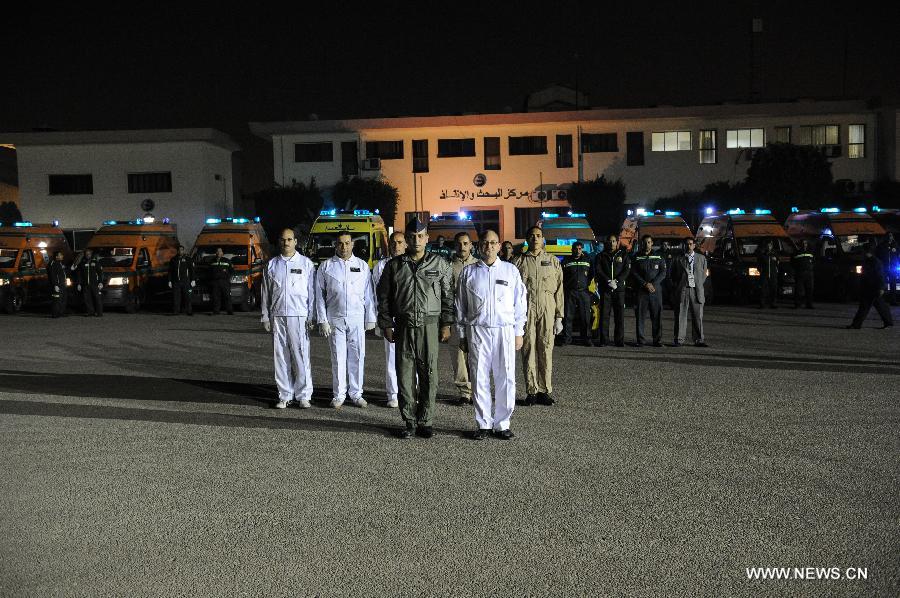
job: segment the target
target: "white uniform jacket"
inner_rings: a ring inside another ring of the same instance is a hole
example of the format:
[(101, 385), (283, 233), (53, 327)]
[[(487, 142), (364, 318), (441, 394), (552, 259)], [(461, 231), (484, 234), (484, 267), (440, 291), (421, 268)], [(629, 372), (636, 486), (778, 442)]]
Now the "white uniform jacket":
[(459, 280), (456, 297), (457, 327), (460, 338), (466, 338), (466, 326), (476, 326), (490, 328), (514, 326), (515, 336), (523, 336), (527, 315), (527, 292), (518, 269), (511, 263), (498, 259), (490, 267), (481, 260), (463, 268)]
[(366, 262), (355, 256), (346, 261), (335, 256), (321, 263), (316, 274), (316, 319), (320, 324), (338, 318), (373, 323), (377, 321), (373, 285), (370, 271)]
[(270, 259), (263, 273), (263, 281), (261, 291), (261, 322), (267, 322), (272, 317), (300, 317), (307, 318), (315, 314), (314, 299), (315, 266), (310, 259), (297, 252), (290, 259), (279, 255)]

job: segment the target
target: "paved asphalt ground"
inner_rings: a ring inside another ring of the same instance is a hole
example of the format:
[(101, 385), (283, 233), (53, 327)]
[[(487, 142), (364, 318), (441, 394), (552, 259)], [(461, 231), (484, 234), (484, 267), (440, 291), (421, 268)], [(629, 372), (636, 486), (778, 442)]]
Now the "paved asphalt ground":
[[(400, 441), (392, 436), (400, 414), (384, 407), (381, 339), (368, 340), (367, 381), (371, 408), (330, 410), (330, 356), (323, 338), (312, 339), (316, 405), (311, 411), (271, 409), (274, 392), (270, 342), (253, 313), (228, 316), (108, 313), (102, 320), (77, 316), (55, 321), (35, 312), (0, 318), (0, 590), (2, 596), (389, 596), (436, 595), (545, 596), (897, 596), (900, 592), (900, 330), (879, 330), (873, 318), (862, 331), (844, 331), (854, 307), (830, 304), (814, 311), (711, 306), (706, 323), (710, 348), (564, 348), (555, 350), (556, 407), (518, 407), (513, 418), (514, 441), (471, 442), (472, 408), (454, 406), (448, 348), (442, 348), (441, 392), (435, 438)], [(868, 580), (748, 581), (746, 567), (866, 567)], [(671, 341), (671, 311), (666, 311), (664, 340)], [(633, 340), (633, 319), (627, 318), (627, 340)]]

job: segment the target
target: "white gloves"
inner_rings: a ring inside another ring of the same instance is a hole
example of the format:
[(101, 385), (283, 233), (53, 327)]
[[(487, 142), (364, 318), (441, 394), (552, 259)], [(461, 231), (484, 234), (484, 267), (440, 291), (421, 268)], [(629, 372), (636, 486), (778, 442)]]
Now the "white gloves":
[(103, 286), (102, 282), (101, 284), (98, 284), (98, 290), (102, 290)]
[(55, 293), (59, 293), (60, 291), (60, 287), (58, 286), (54, 286), (54, 291)]
[(192, 280), (190, 284), (190, 285), (192, 288), (195, 287), (196, 282)]
[(271, 324), (269, 320), (262, 322), (263, 328), (264, 328), (266, 332), (271, 332)]
[(555, 319), (554, 328), (554, 335), (558, 335), (562, 332), (563, 328), (563, 323), (562, 318), (557, 318)]
[(617, 281), (614, 279), (609, 281), (608, 285), (612, 290), (616, 290), (617, 288)]
[(365, 325), (365, 329), (366, 331), (370, 331), (376, 328), (376, 323), (374, 322), (366, 322)]
[(328, 338), (330, 337), (332, 330), (330, 324), (326, 322), (318, 323), (318, 328), (319, 332), (323, 337)]
[(77, 291), (81, 291), (82, 289), (82, 287), (79, 283), (77, 286)]
[(170, 288), (170, 290), (173, 286), (171, 281), (169, 281), (168, 284), (168, 288)]

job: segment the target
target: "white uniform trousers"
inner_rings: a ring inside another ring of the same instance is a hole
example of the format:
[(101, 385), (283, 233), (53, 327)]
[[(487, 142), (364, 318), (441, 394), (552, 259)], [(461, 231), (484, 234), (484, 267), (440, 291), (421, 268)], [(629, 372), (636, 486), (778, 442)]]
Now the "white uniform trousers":
[[(514, 325), (493, 328), (474, 326), (467, 326), (469, 366), (474, 399), (476, 421), (480, 429), (492, 429), (500, 431), (509, 429), (511, 416), (515, 406), (515, 338)], [(496, 394), (492, 412), (491, 378), (493, 379)]]
[(385, 376), (386, 384), (386, 392), (388, 400), (397, 400), (398, 396), (398, 388), (396, 372), (395, 355), (395, 350), (396, 344), (390, 342), (385, 339), (384, 342), (386, 362)]
[(313, 390), (309, 351), (310, 347), (307, 327), (307, 319), (302, 317), (288, 317), (276, 316), (271, 318), (273, 338), (275, 378), (279, 396), (279, 400), (286, 401), (299, 400), (310, 400)]
[(358, 319), (335, 318), (329, 322), (332, 329), (330, 338), (331, 358), (333, 378), (333, 398), (342, 403), (348, 395), (348, 377), (349, 379), (349, 395), (352, 400), (357, 400), (362, 397), (364, 377), (365, 339), (365, 326), (362, 318)]

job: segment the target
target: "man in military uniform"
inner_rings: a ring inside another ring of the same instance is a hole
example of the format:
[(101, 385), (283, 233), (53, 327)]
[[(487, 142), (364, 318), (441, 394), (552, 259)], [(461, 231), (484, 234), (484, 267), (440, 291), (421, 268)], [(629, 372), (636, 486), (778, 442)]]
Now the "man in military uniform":
[(67, 284), (66, 270), (63, 260), (63, 251), (56, 251), (48, 267), (48, 278), (51, 294), (51, 317), (54, 318), (64, 317), (66, 315), (67, 299)]
[(99, 261), (93, 254), (92, 249), (86, 248), (82, 258), (77, 267), (78, 275), (78, 290), (82, 292), (86, 316), (93, 316), (102, 317), (103, 313), (103, 308), (101, 294), (103, 286), (103, 270)]
[(454, 317), (451, 265), (444, 258), (432, 253), (426, 253), (428, 238), (427, 225), (414, 217), (406, 226), (407, 253), (388, 262), (381, 277), (377, 291), (379, 324), (386, 340), (396, 343), (396, 365), (400, 411), (406, 426), (400, 433), (400, 438), (408, 438), (415, 434), (424, 438), (432, 438), (433, 413), (438, 384), (438, 342), (448, 342)]
[(512, 262), (518, 269), (526, 288), (528, 305), (522, 352), (526, 387), (526, 397), (523, 404), (529, 406), (534, 404), (551, 405), (555, 402), (552, 396), (552, 354), (555, 336), (562, 332), (563, 326), (564, 302), (561, 266), (558, 259), (544, 251), (544, 239), (541, 227), (533, 226), (526, 232), (528, 251), (513, 258)]
[[(395, 408), (399, 407), (398, 396), (398, 387), (396, 371), (396, 344), (384, 339), (385, 361), (385, 375), (387, 400), (386, 407)], [(405, 253), (407, 246), (403, 232), (394, 231), (389, 238), (389, 257), (379, 260), (372, 271), (373, 283), (373, 288), (377, 289), (385, 268), (390, 260)], [(376, 326), (375, 331), (376, 336), (382, 337), (381, 329)]]
[[(472, 404), (472, 389), (469, 372), (467, 344), (461, 341), (458, 346), (455, 357), (452, 362), (454, 379), (459, 395), (459, 405)], [(454, 298), (458, 296), (459, 292), (458, 285), (460, 274), (463, 268), (478, 261), (472, 254), (473, 244), (467, 232), (460, 232), (455, 235), (457, 250), (451, 261)]]
[(583, 250), (583, 243), (577, 240), (572, 246), (572, 253), (564, 259), (562, 263), (565, 310), (562, 337), (559, 344), (564, 346), (572, 343), (573, 323), (577, 317), (580, 326), (581, 342), (587, 346), (592, 346), (590, 331), (592, 321), (590, 284), (594, 276), (592, 263)]
[(185, 254), (184, 247), (179, 244), (177, 255), (170, 260), (168, 271), (169, 278), (168, 287), (172, 289), (173, 305), (173, 314), (177, 315), (181, 313), (181, 307), (183, 303), (188, 316), (193, 316), (191, 296), (192, 290), (195, 285), (195, 277), (193, 261)]
[(860, 280), (860, 301), (858, 309), (851, 324), (846, 327), (852, 329), (860, 329), (871, 309), (874, 306), (882, 320), (884, 329), (893, 327), (893, 320), (891, 312), (883, 297), (884, 291), (884, 279), (883, 263), (875, 256), (876, 246), (875, 241), (871, 241), (866, 245)]
[(805, 300), (805, 305), (807, 309), (813, 309), (814, 269), (814, 254), (810, 251), (808, 242), (805, 239), (800, 241), (798, 252), (792, 258), (792, 263), (796, 285), (794, 292), (794, 305), (795, 309), (800, 307), (801, 299)]
[(624, 325), (625, 289), (630, 271), (630, 260), (626, 250), (619, 247), (618, 236), (613, 233), (607, 236), (605, 248), (595, 259), (594, 269), (597, 289), (600, 295), (600, 310), (601, 346), (609, 344), (609, 330), (610, 312), (613, 312), (615, 324), (614, 341), (616, 346), (620, 347), (624, 346)]
[(662, 293), (662, 284), (666, 275), (666, 261), (664, 257), (653, 253), (653, 240), (651, 235), (646, 234), (641, 237), (641, 249), (631, 262), (631, 273), (635, 282), (636, 292), (635, 302), (636, 340), (638, 346), (645, 345), (644, 328), (645, 312), (649, 313), (651, 324), (654, 347), (662, 347), (661, 337)]
[(774, 249), (771, 239), (767, 239), (761, 247), (757, 254), (757, 267), (759, 272), (760, 284), (760, 308), (764, 308), (767, 305), (773, 309), (777, 308), (776, 301), (778, 293), (778, 254)]
[(224, 257), (224, 253), (221, 247), (216, 249), (216, 260), (210, 264), (211, 278), (211, 288), (213, 308), (213, 314), (218, 315), (223, 302), (229, 316), (233, 314), (233, 309), (230, 290), (231, 281), (234, 271), (233, 267), (229, 259)]

